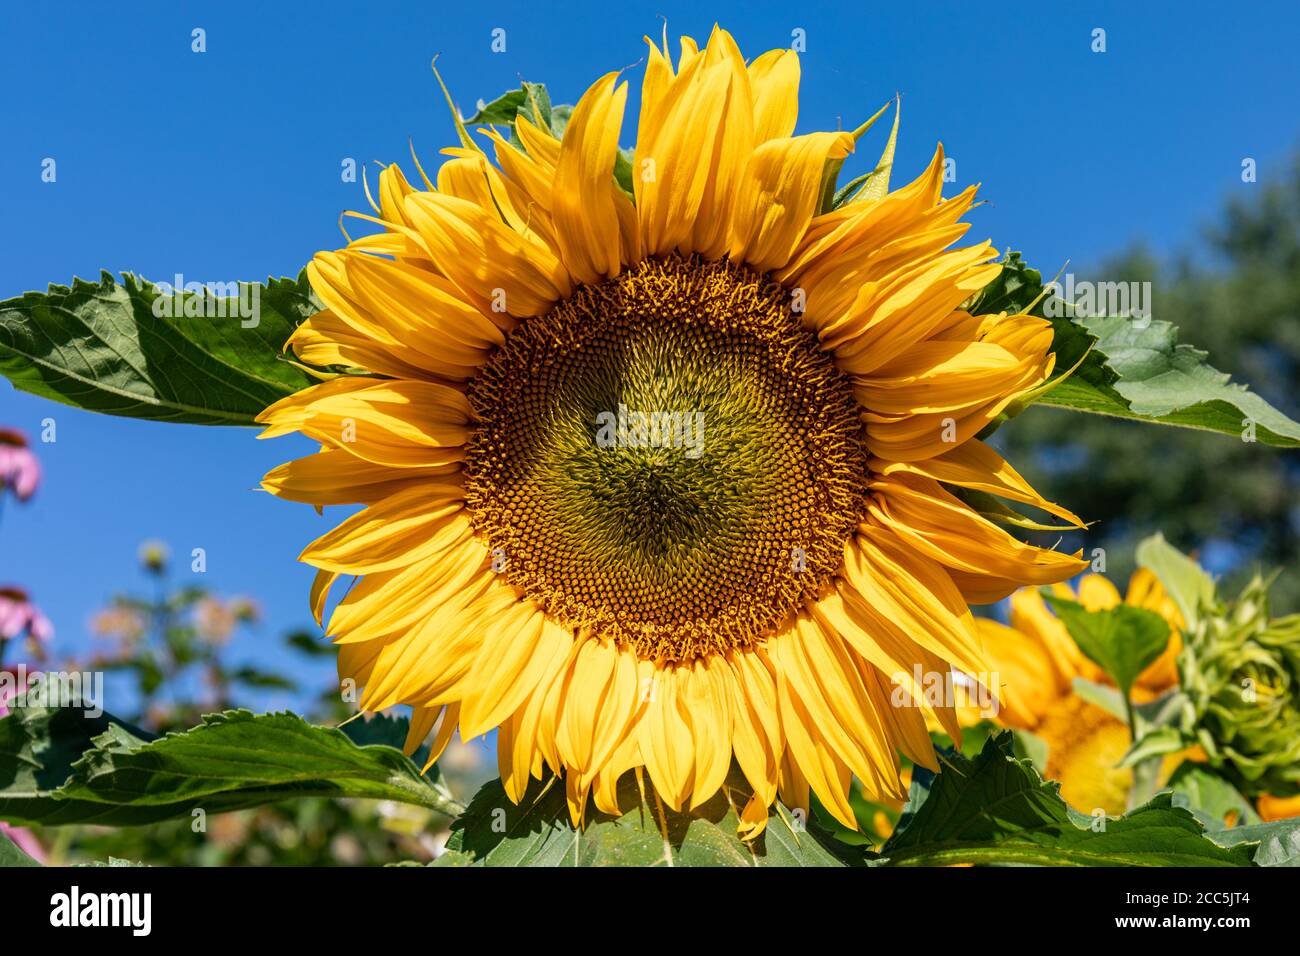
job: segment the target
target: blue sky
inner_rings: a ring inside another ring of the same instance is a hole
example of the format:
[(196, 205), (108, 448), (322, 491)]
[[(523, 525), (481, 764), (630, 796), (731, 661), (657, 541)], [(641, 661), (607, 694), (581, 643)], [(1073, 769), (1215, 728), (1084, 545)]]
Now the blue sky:
[[(895, 176), (910, 178), (922, 169), (939, 139), (957, 163), (955, 187), (983, 183), (972, 239), (988, 235), (1052, 273), (1069, 258), (1080, 271), (1137, 239), (1161, 253), (1187, 247), (1223, 199), (1241, 188), (1241, 159), (1253, 157), (1265, 183), (1300, 140), (1300, 60), (1293, 51), (1300, 15), (1295, 3), (1255, 4), (1248, 9), (1181, 3), (866, 4), (655, 3), (485, 4), (278, 4), (258, 3), (6, 4), (0, 16), (7, 53), (0, 61), (4, 132), (0, 155), (0, 209), (10, 237), (0, 261), (0, 297), (107, 270), (221, 281), (296, 273), (315, 250), (339, 245), (338, 214), (364, 205), (359, 184), (341, 182), (341, 161), (409, 160), (408, 138), (429, 161), (454, 135), (428, 64), (433, 54), (463, 112), (524, 79), (547, 82), (556, 102), (570, 102), (609, 68), (629, 67), (634, 117), (646, 32), (703, 36), (717, 20), (733, 32), (748, 56), (789, 43), (794, 29), (805, 31), (800, 130), (855, 126), (899, 90), (904, 112)], [(0, 580), (26, 585), (53, 620), (64, 651), (88, 647), (87, 618), (113, 592), (142, 585), (133, 557), (142, 538), (162, 538), (180, 555), (205, 547), (210, 588), (256, 596), (268, 615), (257, 633), (236, 644), (235, 656), (275, 662), (281, 632), (307, 623), (308, 571), (294, 563), (300, 548), (333, 521), (255, 490), (262, 472), (306, 447), (290, 439), (257, 443), (252, 431), (153, 424), (87, 414), (18, 394), (0, 381), (0, 422), (36, 434), (47, 415), (57, 419), (57, 444), (38, 446), (47, 477), (38, 498), (23, 508), (7, 503), (0, 528)], [(848, 175), (871, 166), (884, 130), (846, 168)], [(207, 52), (191, 52), (191, 30), (205, 29)], [(56, 159), (57, 182), (41, 182), (41, 162)], [(506, 53), (490, 50), (494, 28), (506, 30)], [(1094, 28), (1106, 30), (1106, 53), (1091, 52)]]

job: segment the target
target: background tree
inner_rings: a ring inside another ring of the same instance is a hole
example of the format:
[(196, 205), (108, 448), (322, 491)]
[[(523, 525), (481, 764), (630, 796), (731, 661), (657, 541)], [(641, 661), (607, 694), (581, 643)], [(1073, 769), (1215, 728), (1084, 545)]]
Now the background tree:
[[(1072, 543), (1107, 549), (1107, 573), (1121, 582), (1132, 572), (1134, 544), (1157, 529), (1181, 549), (1195, 552), (1214, 573), (1225, 576), (1234, 592), (1256, 567), (1284, 569), (1272, 592), (1274, 614), (1300, 610), (1300, 454), (1196, 431), (1074, 415), (1044, 406), (1034, 406), (997, 434), (994, 442), (1047, 497), (1063, 502), (1096, 526)], [(1139, 245), (1095, 270), (1097, 281), (1151, 281), (1153, 317), (1171, 320), (1181, 329), (1180, 339), (1208, 351), (1213, 365), (1251, 387), (1284, 413), (1295, 418), (1300, 406), (1300, 159), (1298, 152), (1283, 176), (1268, 184), (1243, 186), (1244, 196), (1231, 199), (1197, 245), (1162, 263)]]

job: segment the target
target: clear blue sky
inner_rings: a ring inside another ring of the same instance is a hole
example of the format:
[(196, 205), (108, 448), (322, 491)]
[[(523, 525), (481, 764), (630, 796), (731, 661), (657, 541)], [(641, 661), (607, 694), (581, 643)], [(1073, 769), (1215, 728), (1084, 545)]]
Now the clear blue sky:
[[(338, 214), (364, 205), (360, 185), (340, 182), (342, 159), (409, 161), (408, 136), (426, 159), (454, 137), (428, 64), (433, 54), (463, 111), (525, 79), (547, 82), (557, 102), (572, 102), (600, 73), (629, 65), (634, 112), (645, 33), (691, 34), (703, 39), (716, 19), (734, 33), (748, 56), (790, 43), (793, 28), (805, 30), (800, 130), (854, 126), (899, 90), (904, 96), (897, 176), (912, 178), (941, 139), (957, 163), (958, 186), (979, 180), (986, 200), (971, 235), (1021, 249), (1047, 272), (1069, 259), (1082, 269), (1138, 238), (1164, 252), (1186, 247), (1224, 197), (1239, 189), (1242, 157), (1254, 157), (1266, 182), (1297, 143), (1300, 9), (1293, 1), (1226, 8), (1207, 3), (813, 4), (655, 0), (651, 3), (318, 3), (4, 4), (0, 208), (8, 237), (0, 264), (0, 297), (107, 270), (224, 281), (296, 273), (315, 250), (339, 244)], [(87, 618), (112, 592), (141, 584), (133, 559), (142, 538), (164, 538), (177, 553), (207, 549), (207, 584), (221, 592), (253, 594), (268, 611), (259, 635), (236, 646), (239, 657), (276, 660), (279, 633), (305, 623), (309, 572), (293, 561), (303, 545), (333, 522), (254, 490), (263, 471), (306, 447), (291, 440), (255, 442), (252, 431), (153, 424), (86, 414), (18, 394), (0, 381), (0, 423), (35, 433), (46, 415), (58, 420), (58, 444), (38, 446), (47, 480), (27, 507), (6, 506), (0, 533), (0, 580), (24, 584), (52, 618), (64, 650), (87, 647)], [(57, 183), (41, 183), (41, 162), (57, 159)], [(194, 27), (206, 29), (207, 53), (190, 52)], [(506, 53), (491, 52), (491, 30), (506, 30)], [(1106, 53), (1090, 52), (1095, 27), (1106, 29)], [(873, 140), (849, 172), (870, 164), (880, 146)]]

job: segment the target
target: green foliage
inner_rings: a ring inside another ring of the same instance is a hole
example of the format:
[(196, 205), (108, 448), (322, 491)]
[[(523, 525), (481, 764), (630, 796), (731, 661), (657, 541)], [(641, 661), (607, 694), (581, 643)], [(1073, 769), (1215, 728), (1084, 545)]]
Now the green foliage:
[(1256, 865), (1268, 867), (1300, 867), (1300, 819), (1293, 818), (1270, 823), (1242, 826), (1208, 832), (1207, 836), (1220, 846), (1230, 848), (1251, 844), (1258, 844), (1253, 859)]
[(522, 150), (523, 146), (515, 130), (516, 117), (522, 116), (533, 124), (551, 132), (557, 139), (562, 137), (572, 110), (571, 106), (553, 107), (546, 86), (539, 83), (522, 82), (520, 89), (508, 91), (482, 107), (472, 116), (465, 121), (467, 125), (502, 125), (508, 127), (511, 142)]
[(1262, 821), (1251, 802), (1226, 780), (1202, 764), (1184, 761), (1170, 778), (1167, 785), (1175, 792), (1175, 803), (1186, 806), (1209, 831), (1218, 831), (1241, 825), (1255, 825)]
[(937, 865), (957, 863), (1005, 863), (1082, 866), (1250, 866), (1255, 847), (1242, 843), (1229, 850), (1207, 839), (1201, 825), (1188, 810), (1173, 805), (1170, 794), (1164, 793), (1120, 818), (1107, 818), (1104, 822), (1075, 813), (1061, 800), (1056, 783), (1044, 782), (1029, 761), (1012, 755), (1010, 733), (989, 740), (975, 759), (949, 752), (943, 756), (943, 770), (937, 776), (919, 768), (915, 773), (909, 803), (896, 831), (871, 865)]
[(79, 408), (128, 417), (199, 424), (252, 425), (254, 417), (271, 403), (315, 382), (305, 371), (279, 357), (285, 342), (298, 323), (321, 307), (313, 299), (304, 274), (296, 279), (273, 279), (258, 288), (259, 308), (252, 310), (252, 286), (239, 284), (255, 318), (243, 318), (238, 298), (183, 292), (165, 303), (174, 315), (155, 316), (154, 306), (160, 295), (154, 285), (128, 273), (119, 284), (105, 271), (97, 284), (75, 278), (71, 287), (51, 285), (46, 293), (31, 292), (0, 302), (0, 372), (19, 389)]
[[(1261, 434), (1255, 443), (1241, 441), (1240, 415), (1231, 440), (1182, 428), (1151, 428), (1140, 422), (1073, 413), (1038, 402), (993, 437), (998, 448), (1036, 488), (1051, 500), (1063, 502), (1093, 524), (1087, 532), (1067, 536), (1061, 547), (1105, 548), (1109, 575), (1122, 580), (1133, 571), (1136, 544), (1158, 531), (1184, 552), (1200, 552), (1231, 593), (1243, 586), (1257, 566), (1286, 568), (1270, 594), (1276, 614), (1300, 610), (1300, 523), (1295, 520), (1295, 502), (1300, 499), (1300, 451), (1268, 449)], [(1076, 278), (1151, 283), (1157, 316), (1176, 321), (1182, 339), (1208, 351), (1216, 367), (1230, 373), (1290, 418), (1300, 417), (1300, 288), (1300, 157), (1298, 153), (1288, 169), (1280, 166), (1278, 179), (1244, 188), (1213, 219), (1202, 241), (1160, 261), (1138, 247), (1078, 274)], [(1032, 539), (1039, 544), (1056, 543), (1058, 534), (1043, 534)]]
[(1046, 404), (1103, 414), (1217, 432), (1281, 447), (1300, 447), (1300, 425), (1243, 385), (1230, 382), (1230, 376), (1207, 364), (1208, 353), (1178, 341), (1179, 329), (1167, 321), (1152, 320), (1146, 325), (1124, 316), (1081, 317), (1075, 320), (1097, 338), (1097, 350), (1106, 356), (1109, 365), (1119, 376), (1113, 388), (1124, 397), (1124, 404), (1099, 400), (1094, 393), (1082, 394), (1069, 382), (1039, 399)]
[(762, 836), (748, 844), (736, 837), (737, 810), (743, 808), (751, 792), (740, 776), (734, 773), (723, 789), (693, 813), (676, 813), (661, 804), (654, 792), (639, 793), (634, 775), (625, 775), (619, 787), (619, 805), (627, 810), (617, 818), (598, 813), (582, 830), (575, 829), (571, 823), (562, 781), (553, 778), (545, 783), (534, 781), (518, 807), (509, 800), (498, 780), (487, 784), (476, 794), (465, 814), (456, 821), (447, 847), (453, 852), (438, 865), (539, 866), (841, 866), (828, 837), (815, 826), (804, 826), (785, 808), (772, 818)]
[(183, 730), (199, 722), (202, 714), (230, 709), (240, 704), (243, 690), (282, 691), (297, 689), (296, 680), (250, 665), (232, 666), (227, 659), (229, 642), (256, 624), (260, 613), (257, 602), (245, 596), (222, 597), (202, 587), (171, 585), (172, 569), (165, 544), (147, 541), (141, 548), (142, 568), (152, 584), (152, 596), (119, 592), (90, 622), (97, 638), (96, 651), (86, 663), (88, 668), (128, 676), (134, 680), (137, 706), (122, 716), (156, 731)]
[(1248, 796), (1271, 794), (1285, 797), (1300, 794), (1300, 614), (1277, 618), (1270, 617), (1266, 582), (1257, 578), (1233, 601), (1222, 603), (1204, 614), (1186, 636), (1187, 645), (1178, 662), (1180, 689), (1190, 703), (1179, 712), (1177, 727), (1188, 744), (1197, 744), (1205, 751), (1208, 763)]
[[(238, 298), (181, 292), (159, 311), (175, 315), (155, 315), (158, 287), (125, 272), (120, 285), (105, 271), (97, 284), (76, 279), (71, 286), (50, 285), (48, 293), (27, 293), (0, 303), (0, 372), (18, 389), (75, 407), (133, 418), (207, 425), (251, 425), (258, 411), (313, 382), (306, 372), (278, 356), (295, 326), (318, 309), (304, 273), (297, 278), (275, 278), (256, 288), (259, 305), (253, 317), (241, 317)], [(252, 307), (252, 286), (240, 283), (240, 292)]]
[(1167, 646), (1170, 636), (1170, 628), (1167, 622), (1154, 612), (1124, 604), (1106, 610), (1088, 611), (1079, 603), (1044, 592), (1044, 597), (1056, 612), (1083, 653), (1106, 672), (1115, 682), (1126, 699), (1134, 682), (1144, 669), (1157, 659)]
[(93, 748), (95, 739), (108, 733), (116, 725), (122, 734), (139, 739), (149, 738), (148, 733), (105, 717), (89, 718), (80, 711), (69, 708), (23, 708), (0, 720), (0, 818), (9, 822), (61, 824), (95, 817), (103, 808), (77, 801), (58, 802), (53, 795), (71, 774), (73, 764), (86, 752)]
[(1192, 785), (1182, 787), (1195, 807), (1218, 818), (1231, 809), (1239, 819), (1249, 819), (1254, 813), (1246, 799), (1265, 794), (1292, 796), (1300, 791), (1300, 615), (1270, 617), (1267, 582), (1255, 577), (1233, 601), (1220, 600), (1213, 583), (1197, 564), (1157, 538), (1144, 542), (1142, 553), (1171, 595), (1193, 613), (1183, 633), (1184, 646), (1177, 659), (1178, 689), (1142, 707), (1142, 731), (1123, 761), (1128, 766), (1195, 746), (1204, 752), (1203, 764), (1185, 765), (1173, 782), (1192, 778)]
[(1010, 417), (1037, 403), (1102, 415), (1192, 428), (1241, 437), (1244, 433), (1265, 444), (1287, 447), (1300, 447), (1300, 425), (1258, 396), (1207, 364), (1207, 353), (1178, 341), (1179, 330), (1168, 321), (1122, 316), (1080, 316), (1070, 303), (1055, 301), (1051, 317), (1044, 306), (1051, 294), (1042, 284), (1040, 274), (1027, 266), (1016, 252), (1007, 253), (1002, 275), (974, 297), (968, 307), (973, 314), (1020, 311), (1050, 319), (1053, 327), (1056, 365), (1049, 381), (1009, 409)]
[[(826, 212), (851, 202), (880, 199), (887, 191), (897, 138), (898, 126), (900, 116), (899, 101), (896, 100), (893, 127), (881, 157), (875, 168), (868, 172), (855, 178), (842, 188), (837, 189), (837, 183), (845, 158), (828, 159), (823, 168), (820, 197), (817, 208), (819, 212)], [(891, 104), (887, 103), (853, 132), (855, 145), (887, 110)]]
[(0, 868), (15, 867), (32, 867), (40, 865), (13, 843), (11, 839), (0, 829)]
[(1202, 609), (1212, 605), (1216, 598), (1214, 581), (1196, 562), (1169, 544), (1161, 533), (1141, 541), (1136, 551), (1137, 564), (1151, 571), (1158, 579), (1178, 608), (1186, 628), (1197, 627)]
[(11, 822), (57, 824), (93, 822), (114, 825), (136, 825), (189, 816), (198, 808), (210, 815), (292, 798), (312, 796), (359, 797), (409, 803), (449, 815), (460, 809), (433, 777), (422, 776), (411, 760), (387, 744), (359, 745), (343, 730), (315, 726), (290, 713), (256, 715), (240, 710), (206, 716), (202, 725), (154, 739), (107, 716), (91, 719), (71, 709), (26, 708), (0, 721), (0, 816)]

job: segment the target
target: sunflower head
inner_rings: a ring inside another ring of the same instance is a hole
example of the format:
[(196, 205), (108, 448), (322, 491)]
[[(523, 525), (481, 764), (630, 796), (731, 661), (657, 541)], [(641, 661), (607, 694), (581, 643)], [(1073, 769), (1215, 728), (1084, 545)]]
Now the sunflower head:
[(431, 734), (434, 759), (456, 730), (466, 738), (496, 728), (501, 780), (516, 801), (533, 777), (562, 776), (575, 821), (594, 805), (616, 813), (619, 778), (635, 769), (674, 810), (710, 799), (736, 763), (752, 790), (741, 828), (760, 833), (776, 795), (806, 809), (812, 794), (851, 827), (850, 779), (880, 800), (901, 798), (898, 752), (934, 769), (926, 716), (958, 734), (952, 702), (926, 698), (915, 675), (987, 671), (981, 638), (968, 605), (1077, 574), (1080, 560), (1021, 543), (963, 502), (965, 488), (1079, 519), (1045, 500), (975, 435), (1053, 371), (1050, 324), (1028, 315), (972, 315), (961, 306), (999, 273), (989, 242), (956, 248), (975, 190), (942, 197), (942, 149), (916, 181), (889, 193), (883, 175), (859, 200), (828, 208), (833, 175), (865, 129), (795, 134), (800, 63), (794, 51), (774, 50), (747, 63), (729, 34), (716, 29), (703, 49), (684, 37), (677, 58), (652, 42), (642, 84), (630, 192), (614, 178), (628, 89), (614, 73), (598, 79), (578, 102), (562, 135), (519, 116), (516, 146), (491, 127), (468, 133), (421, 189), (392, 165), (381, 170), (369, 235), (315, 257), (308, 274), (326, 308), (299, 327), (289, 344), (304, 363), (346, 370), (265, 410), (266, 437), (298, 430), (321, 443), (320, 452), (272, 470), (263, 486), (290, 501), (365, 506), (302, 552), (319, 571), (311, 598), (319, 618), (338, 577), (356, 578), (328, 616), (342, 674), (363, 687), (362, 708), (413, 707), (410, 748)]

